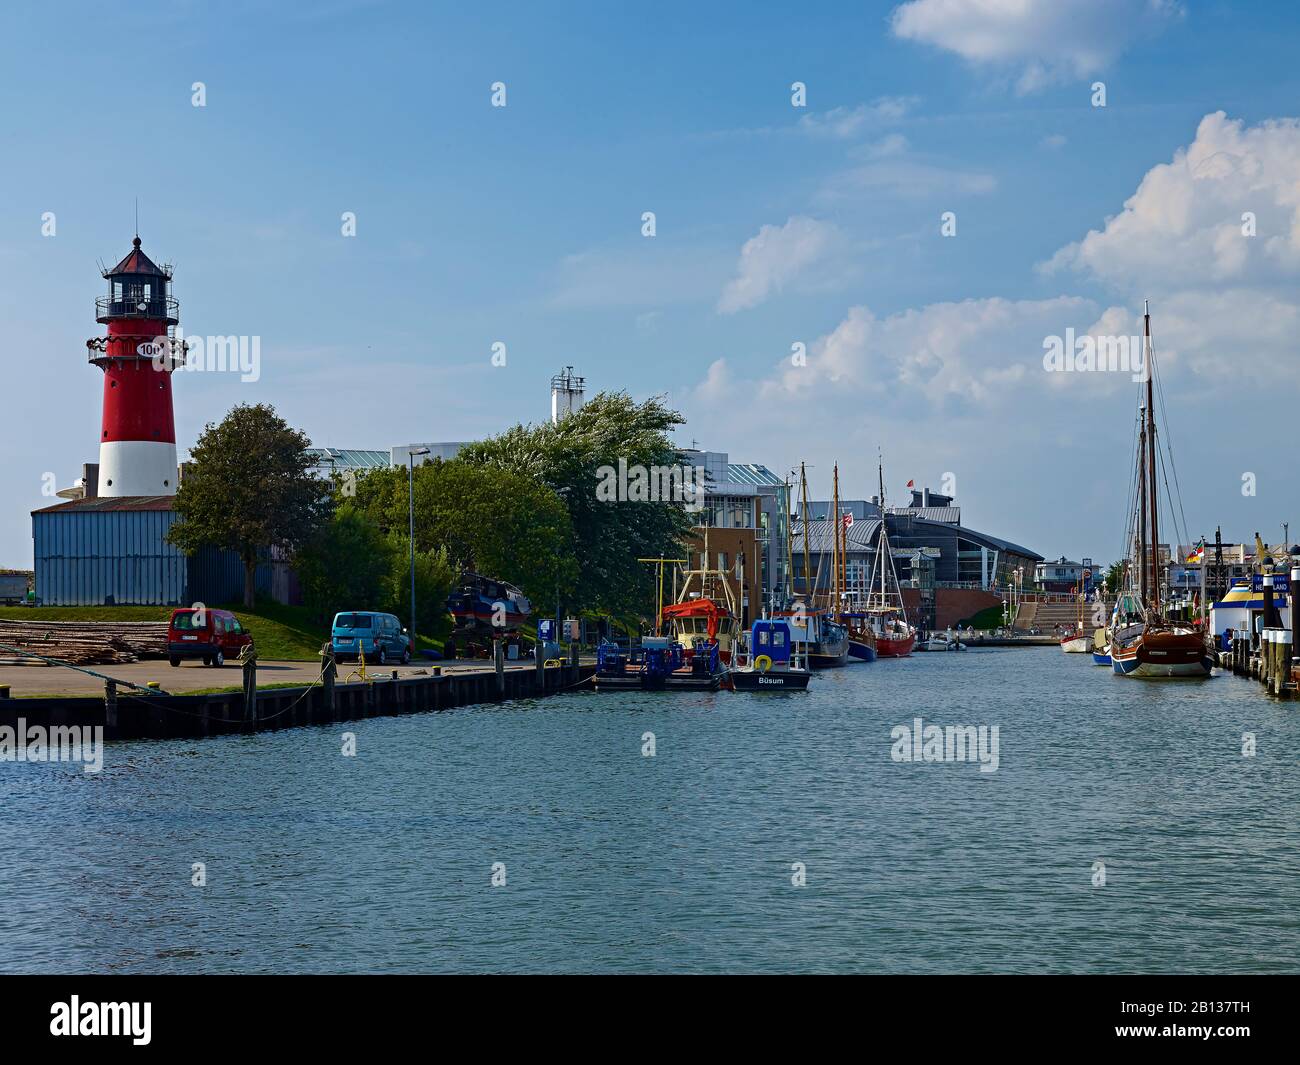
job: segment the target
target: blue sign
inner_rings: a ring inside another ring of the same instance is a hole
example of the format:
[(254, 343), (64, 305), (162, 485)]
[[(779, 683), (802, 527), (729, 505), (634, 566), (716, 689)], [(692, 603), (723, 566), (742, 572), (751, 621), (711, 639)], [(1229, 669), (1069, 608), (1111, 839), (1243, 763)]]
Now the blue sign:
[(555, 641), (555, 631), (556, 623), (555, 619), (539, 619), (537, 623), (537, 630), (538, 640), (544, 643)]
[[(1275, 595), (1285, 595), (1289, 594), (1289, 574), (1275, 574), (1273, 577), (1273, 586)], [(1255, 592), (1262, 592), (1263, 586), (1263, 575), (1257, 573), (1252, 576), (1252, 590)]]

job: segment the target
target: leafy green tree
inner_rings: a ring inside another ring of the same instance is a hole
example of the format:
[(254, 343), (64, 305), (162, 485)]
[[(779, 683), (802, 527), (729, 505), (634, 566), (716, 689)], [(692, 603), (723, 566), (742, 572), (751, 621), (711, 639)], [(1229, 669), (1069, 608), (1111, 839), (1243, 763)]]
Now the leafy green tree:
[(208, 424), (191, 451), (191, 462), (178, 488), (174, 507), (180, 518), (169, 531), (167, 540), (189, 555), (206, 545), (238, 552), (245, 569), (244, 607), (254, 606), (255, 575), (259, 552), (275, 546), (294, 552), (311, 539), (329, 512), (329, 497), (320, 480), (309, 472), (312, 461), (307, 452), (311, 440), (290, 426), (269, 405), (237, 405), (218, 425)]
[[(395, 564), (393, 547), (380, 530), (351, 501), (345, 501), (302, 548), (296, 560), (296, 569), (305, 604), (317, 619), (330, 619), (337, 611), (352, 609), (376, 609), (389, 595), (390, 576)], [(406, 555), (403, 550), (402, 560), (405, 565)]]
[(653, 601), (655, 582), (653, 569), (636, 560), (661, 555), (675, 558), (694, 521), (682, 506), (667, 502), (604, 501), (596, 495), (602, 467), (617, 468), (620, 458), (630, 467), (667, 467), (679, 464), (682, 456), (667, 434), (684, 420), (656, 397), (639, 403), (623, 392), (600, 394), (557, 424), (519, 425), (496, 437), (465, 447), (456, 461), (479, 468), (504, 470), (539, 480), (564, 501), (573, 529), (573, 553), (582, 564), (573, 588), (573, 599), (585, 608), (617, 615), (642, 614)]
[[(458, 460), (444, 462), (439, 460), (417, 467), (414, 476), (415, 537), (417, 553), (444, 548), (449, 562), (458, 570), (462, 566), (520, 586), (533, 601), (546, 602), (571, 590), (577, 570), (573, 552), (573, 530), (561, 498), (534, 477), (504, 469), (473, 466)], [(408, 470), (396, 468), (368, 472), (356, 485), (355, 503), (379, 529), (406, 542), (408, 527)]]
[(1127, 567), (1122, 559), (1113, 563), (1108, 569), (1104, 580), (1106, 596), (1115, 598), (1123, 589), (1123, 584)]
[[(448, 596), (459, 577), (460, 567), (452, 561), (445, 545), (425, 550), (417, 549), (414, 560), (416, 591), (416, 633), (423, 637), (441, 638), (451, 631), (452, 619), (446, 605)], [(391, 533), (388, 538), (390, 565), (384, 580), (384, 609), (397, 615), (406, 624), (410, 623), (411, 565), (408, 534)]]

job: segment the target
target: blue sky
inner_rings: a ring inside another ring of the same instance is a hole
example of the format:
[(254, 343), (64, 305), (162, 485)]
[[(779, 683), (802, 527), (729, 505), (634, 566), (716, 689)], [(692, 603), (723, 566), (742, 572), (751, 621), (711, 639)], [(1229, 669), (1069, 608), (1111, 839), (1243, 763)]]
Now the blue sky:
[[(1043, 338), (1066, 332), (1129, 335), (1149, 297), (1190, 533), (1280, 539), (1283, 520), (1300, 525), (1295, 468), (1277, 453), (1295, 446), (1300, 253), (1299, 17), (1288, 3), (916, 0), (902, 4), (553, 4), (435, 5), (398, 3), (6, 5), (0, 36), (0, 302), (10, 346), (0, 510), (0, 565), (30, 565), (30, 518), (47, 472), (64, 488), (96, 457), (101, 378), (83, 359), (104, 263), (127, 252), (137, 196), (145, 251), (172, 264), (187, 334), (261, 336), (261, 377), (178, 374), (175, 398), (179, 448), (236, 402), (269, 402), (322, 446), (382, 448), (412, 440), (466, 440), (547, 415), (549, 375), (572, 363), (594, 388), (665, 394), (691, 418), (679, 439), (784, 470), (806, 458), (821, 496), (837, 460), (846, 495), (870, 495), (880, 446), (891, 492), (953, 476), (967, 523), (1049, 554), (1111, 558), (1121, 549), (1136, 387), (1125, 374), (1046, 374)], [(342, 212), (356, 212), (357, 236), (340, 235)], [(790, 106), (794, 81), (807, 84), (807, 107)], [(507, 107), (490, 106), (494, 81), (506, 83)], [(1258, 216), (1256, 236), (1239, 233), (1244, 211)], [(1091, 106), (1093, 82), (1106, 83), (1106, 107)], [(957, 215), (956, 236), (940, 236), (945, 211)], [(644, 211), (656, 213), (656, 236), (641, 236)], [(791, 344), (806, 345), (807, 366), (791, 365)], [(193, 82), (205, 83), (206, 107), (191, 106)], [(41, 235), (42, 213), (56, 214), (56, 236)], [(490, 364), (495, 341), (506, 343), (506, 366)], [(1257, 495), (1241, 495), (1245, 472), (1257, 475)]]

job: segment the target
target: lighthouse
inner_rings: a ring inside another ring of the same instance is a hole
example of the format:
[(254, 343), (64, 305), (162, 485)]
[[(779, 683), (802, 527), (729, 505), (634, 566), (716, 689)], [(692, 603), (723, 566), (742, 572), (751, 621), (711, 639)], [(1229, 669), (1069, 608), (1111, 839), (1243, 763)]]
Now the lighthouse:
[(177, 463), (171, 389), (171, 371), (183, 356), (173, 361), (175, 351), (171, 339), (178, 320), (178, 303), (170, 294), (171, 266), (158, 267), (141, 249), (141, 239), (136, 235), (131, 252), (114, 267), (103, 272), (109, 292), (96, 300), (96, 321), (106, 326), (107, 335), (88, 341), (89, 361), (104, 371), (102, 415), (99, 460), (98, 494), (103, 497), (139, 497), (175, 495)]

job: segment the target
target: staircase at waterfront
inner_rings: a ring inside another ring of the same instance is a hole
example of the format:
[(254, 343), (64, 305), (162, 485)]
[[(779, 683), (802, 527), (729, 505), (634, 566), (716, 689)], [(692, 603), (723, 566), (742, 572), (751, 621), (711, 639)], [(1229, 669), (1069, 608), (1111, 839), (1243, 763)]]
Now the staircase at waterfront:
[[(1043, 602), (1032, 604), (1037, 607), (1032, 624), (1036, 624), (1043, 633), (1054, 632), (1058, 626), (1074, 628), (1078, 615), (1078, 604), (1074, 602)], [(1094, 628), (1093, 619), (1098, 616), (1099, 606), (1102, 619), (1109, 619), (1110, 606), (1106, 604), (1087, 603), (1083, 604), (1085, 628), (1090, 631)]]

